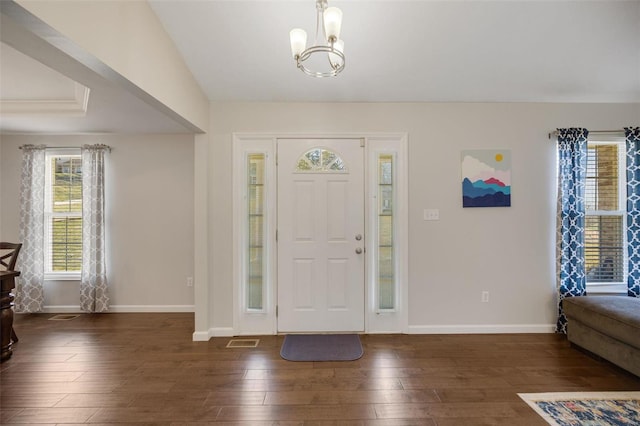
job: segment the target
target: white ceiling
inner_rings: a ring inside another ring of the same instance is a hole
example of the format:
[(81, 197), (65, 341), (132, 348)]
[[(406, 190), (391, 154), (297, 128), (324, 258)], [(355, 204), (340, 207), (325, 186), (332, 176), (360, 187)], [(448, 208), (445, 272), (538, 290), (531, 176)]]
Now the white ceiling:
[(315, 0), (274, 1), (256, 0), (238, 1), (150, 0), (151, 5), (208, 97), (216, 101), (236, 101), (469, 102), (640, 102), (640, 1), (473, 1), (329, 0), (329, 6), (339, 6), (343, 12), (342, 37), (345, 41), (346, 69), (335, 79), (314, 79), (297, 70), (291, 57), (288, 34), (293, 27), (305, 28), (312, 42), (315, 31)]
[[(215, 101), (386, 102), (640, 102), (640, 1), (591, 0), (557, 1), (411, 0), (329, 0), (330, 5), (340, 7), (344, 14), (341, 38), (345, 40), (346, 70), (336, 78), (314, 79), (297, 70), (290, 52), (288, 34), (293, 27), (305, 28), (312, 42), (315, 29), (315, 0), (150, 0), (151, 5), (208, 98)], [(177, 133), (193, 131), (122, 88), (69, 61), (60, 52), (44, 49), (19, 30), (13, 31), (3, 17), (2, 43), (0, 47), (0, 99), (59, 99), (72, 83), (63, 76), (68, 75), (91, 89), (86, 115), (36, 114), (0, 114), (0, 132), (76, 133), (80, 132)], [(46, 73), (52, 79), (46, 84), (31, 84), (36, 80), (42, 82)], [(8, 45), (13, 46), (36, 59), (24, 57)], [(55, 69), (35, 69), (45, 63)]]

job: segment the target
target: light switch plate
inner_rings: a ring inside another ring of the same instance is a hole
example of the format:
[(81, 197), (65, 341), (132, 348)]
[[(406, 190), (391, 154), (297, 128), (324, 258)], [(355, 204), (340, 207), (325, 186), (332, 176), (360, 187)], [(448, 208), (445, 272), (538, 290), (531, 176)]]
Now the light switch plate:
[(437, 209), (424, 209), (424, 215), (423, 217), (425, 221), (430, 221), (439, 220), (439, 210)]

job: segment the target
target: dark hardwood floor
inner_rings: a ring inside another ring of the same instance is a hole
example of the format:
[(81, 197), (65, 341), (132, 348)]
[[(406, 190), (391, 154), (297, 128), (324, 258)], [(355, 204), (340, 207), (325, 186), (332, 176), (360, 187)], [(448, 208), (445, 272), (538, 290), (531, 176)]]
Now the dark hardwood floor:
[(20, 341), (15, 345), (13, 357), (1, 365), (1, 398), (0, 421), (4, 424), (184, 424), (207, 423), (235, 425), (507, 425), (511, 426), (546, 425), (516, 394), (523, 392), (601, 391), (640, 390), (640, 379), (571, 347), (563, 336), (551, 334), (475, 335), (362, 335), (365, 354), (358, 362), (300, 363), (284, 361), (278, 354), (284, 336), (261, 336), (258, 348), (225, 348), (230, 338), (215, 338), (207, 342), (192, 342), (193, 314), (110, 314), (84, 315), (69, 321), (50, 321), (51, 314), (16, 315), (15, 325)]

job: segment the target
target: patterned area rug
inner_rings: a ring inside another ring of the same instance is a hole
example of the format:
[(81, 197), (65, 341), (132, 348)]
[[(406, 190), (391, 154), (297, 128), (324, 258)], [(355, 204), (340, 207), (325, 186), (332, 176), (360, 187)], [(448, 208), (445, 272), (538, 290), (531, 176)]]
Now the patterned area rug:
[(570, 393), (545, 393), (517, 394), (551, 425), (558, 426), (636, 426), (640, 425), (640, 392), (574, 392)]

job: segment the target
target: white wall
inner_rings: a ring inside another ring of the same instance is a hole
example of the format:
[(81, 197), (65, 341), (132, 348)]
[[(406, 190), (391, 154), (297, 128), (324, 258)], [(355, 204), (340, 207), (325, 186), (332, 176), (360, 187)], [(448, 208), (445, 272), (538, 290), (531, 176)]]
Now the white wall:
[[(19, 222), (19, 196), (21, 153), (18, 147), (26, 143), (43, 144), (50, 146), (80, 146), (84, 144), (103, 143), (111, 146), (112, 150), (106, 157), (106, 211), (107, 241), (107, 269), (112, 311), (192, 311), (194, 303), (193, 287), (186, 287), (186, 277), (193, 277), (194, 241), (194, 137), (190, 135), (159, 135), (41, 136), (3, 135), (0, 141), (0, 191), (3, 197), (0, 214), (0, 240), (17, 241)], [(48, 312), (76, 311), (79, 304), (79, 283), (75, 281), (46, 282), (45, 305)]]
[[(208, 191), (195, 197), (208, 198), (209, 272), (209, 300), (196, 301), (196, 311), (205, 311), (209, 324), (208, 331), (197, 324), (196, 333), (233, 327), (232, 238), (232, 132), (294, 133), (409, 132), (409, 332), (469, 332), (550, 329), (556, 316), (555, 267), (555, 147), (546, 134), (558, 127), (582, 126), (594, 130), (620, 129), (640, 122), (640, 104), (466, 104), (304, 103), (213, 103), (211, 107), (208, 169), (196, 173), (196, 186)], [(462, 149), (512, 149), (512, 206), (508, 208), (461, 208), (460, 154)], [(440, 209), (440, 221), (425, 222), (422, 218), (424, 208)], [(480, 303), (483, 290), (490, 291), (490, 303)], [(204, 180), (209, 185), (197, 185)]]

